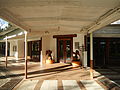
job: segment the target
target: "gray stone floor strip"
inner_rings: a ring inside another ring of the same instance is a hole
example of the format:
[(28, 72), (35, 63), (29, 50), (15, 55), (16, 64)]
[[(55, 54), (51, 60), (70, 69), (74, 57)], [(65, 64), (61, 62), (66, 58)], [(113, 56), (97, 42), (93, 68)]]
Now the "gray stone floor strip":
[(58, 81), (56, 80), (44, 80), (43, 84), (42, 85), (40, 90), (58, 90)]
[(26, 80), (15, 90), (34, 90), (35, 87), (38, 81), (39, 80)]
[(92, 80), (80, 80), (87, 90), (103, 90), (105, 89), (101, 87), (96, 81)]
[(81, 90), (76, 80), (62, 80), (63, 85), (63, 89), (66, 90)]

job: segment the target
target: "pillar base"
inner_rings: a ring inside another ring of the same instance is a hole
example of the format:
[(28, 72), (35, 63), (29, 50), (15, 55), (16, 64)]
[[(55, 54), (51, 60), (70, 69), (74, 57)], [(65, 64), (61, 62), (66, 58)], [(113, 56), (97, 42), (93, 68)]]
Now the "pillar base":
[(7, 56), (5, 56), (5, 66), (7, 69)]
[(93, 60), (90, 60), (90, 77), (92, 80), (94, 76), (93, 73)]

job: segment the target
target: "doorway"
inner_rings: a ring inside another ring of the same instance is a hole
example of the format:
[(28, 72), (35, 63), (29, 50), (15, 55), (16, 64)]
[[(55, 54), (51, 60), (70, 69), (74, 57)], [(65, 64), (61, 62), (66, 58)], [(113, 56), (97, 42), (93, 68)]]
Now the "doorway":
[(71, 63), (73, 56), (73, 38), (71, 37), (69, 38), (57, 38), (57, 60), (58, 58), (57, 62), (66, 63)]
[[(99, 67), (114, 66), (120, 66), (120, 38), (109, 38), (97, 37), (92, 38), (94, 39), (93, 46), (94, 47), (93, 50), (94, 50), (93, 53), (94, 54), (93, 57), (94, 63), (94, 67)], [(88, 59), (88, 65), (89, 67), (90, 59), (90, 38), (88, 38), (87, 46), (88, 54), (87, 53), (88, 57), (87, 57)]]
[(28, 44), (28, 56), (30, 56), (31, 60), (36, 61), (40, 61), (40, 57), (41, 49), (41, 40), (36, 40), (38, 41), (29, 41)]

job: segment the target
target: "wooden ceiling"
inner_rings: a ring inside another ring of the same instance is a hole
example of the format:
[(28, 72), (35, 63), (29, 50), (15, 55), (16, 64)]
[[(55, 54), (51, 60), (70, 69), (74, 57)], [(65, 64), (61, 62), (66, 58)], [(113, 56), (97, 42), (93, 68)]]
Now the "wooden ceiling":
[[(102, 26), (98, 26), (99, 28), (106, 25), (101, 23), (103, 22), (105, 22), (103, 17), (105, 16), (105, 18), (109, 16), (114, 13), (116, 7), (119, 8), (120, 2), (120, 0), (0, 0), (0, 12), (4, 14), (0, 14), (0, 17), (15, 24), (21, 28), (30, 32), (47, 32), (45, 31), (52, 33), (62, 32), (81, 33), (85, 33), (92, 29), (91, 28), (91, 27), (98, 27), (95, 25), (101, 24)], [(120, 17), (118, 17), (106, 23), (107, 24), (111, 23), (111, 22), (116, 20), (120, 18)], [(115, 17), (114, 15), (113, 18)], [(100, 19), (100, 23), (99, 22)]]

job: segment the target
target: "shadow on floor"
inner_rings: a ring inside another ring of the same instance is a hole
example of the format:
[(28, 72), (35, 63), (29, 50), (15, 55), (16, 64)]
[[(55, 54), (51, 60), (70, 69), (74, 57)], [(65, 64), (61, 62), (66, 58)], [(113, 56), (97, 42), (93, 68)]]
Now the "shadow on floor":
[[(59, 72), (57, 71), (61, 72), (65, 72), (64, 71), (72, 69), (72, 67), (69, 67), (72, 65), (63, 65), (65, 66), (61, 66), (53, 68), (46, 69), (34, 71), (32, 72), (28, 72), (28, 75), (35, 74), (44, 74), (41, 76), (44, 76), (49, 75), (54, 73), (55, 72)], [(0, 76), (0, 79), (11, 78), (13, 77), (24, 76), (24, 73), (20, 73), (22, 74), (11, 74), (4, 76)], [(3, 69), (4, 72), (6, 69)], [(46, 75), (46, 73), (47, 73), (47, 74)], [(48, 73), (49, 73), (50, 74), (48, 74)]]
[[(96, 69), (94, 70), (98, 72), (101, 74), (96, 76), (93, 78), (98, 78), (100, 79), (97, 80), (100, 81), (103, 85), (108, 86), (106, 87), (110, 89), (109, 90), (115, 89), (113, 90), (120, 90), (120, 67), (112, 67), (114, 68), (110, 67), (105, 67), (103, 68)], [(100, 76), (105, 76), (103, 77)], [(100, 78), (99, 77), (102, 77)], [(116, 88), (117, 88), (118, 89), (116, 89)]]

